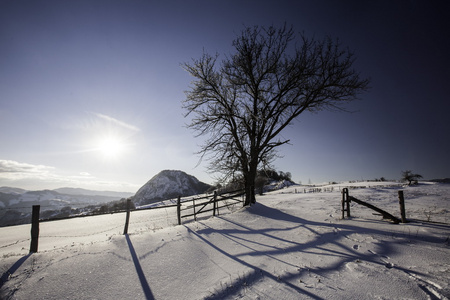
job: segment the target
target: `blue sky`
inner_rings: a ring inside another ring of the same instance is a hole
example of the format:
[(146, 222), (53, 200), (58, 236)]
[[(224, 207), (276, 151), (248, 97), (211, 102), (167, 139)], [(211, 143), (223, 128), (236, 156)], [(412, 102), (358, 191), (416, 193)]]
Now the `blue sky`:
[(449, 27), (450, 5), (444, 1), (171, 1), (2, 1), (0, 6), (0, 185), (31, 189), (43, 189), (69, 186), (104, 190), (135, 191), (162, 169), (180, 169), (212, 184), (215, 180), (205, 172), (205, 162), (197, 166), (200, 140), (186, 128), (181, 103), (192, 79), (179, 65), (201, 56), (202, 52), (225, 54), (232, 52), (231, 42), (245, 26), (292, 25), (295, 30), (320, 39), (327, 35), (337, 38), (357, 54), (355, 68), (371, 80), (371, 89), (346, 108), (354, 113), (330, 112), (303, 115), (282, 134), (292, 142), (279, 150), (282, 157), (275, 162), (276, 169), (291, 173), (297, 183), (385, 178), (398, 180), (402, 170), (411, 169), (429, 179), (450, 176), (449, 107), (447, 86), (450, 78), (450, 48), (446, 31)]

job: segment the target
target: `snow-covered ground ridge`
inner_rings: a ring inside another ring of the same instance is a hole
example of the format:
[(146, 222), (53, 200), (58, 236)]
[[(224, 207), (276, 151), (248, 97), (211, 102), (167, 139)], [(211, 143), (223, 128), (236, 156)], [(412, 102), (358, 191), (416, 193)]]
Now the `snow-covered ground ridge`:
[(28, 255), (30, 226), (24, 225), (0, 228), (0, 272), (3, 280), (0, 295), (1, 299), (178, 299), (448, 299), (450, 295), (450, 262), (450, 221), (449, 216), (450, 184), (423, 183), (416, 186), (401, 186), (355, 188), (350, 190), (350, 195), (379, 207), (395, 215), (399, 215), (397, 191), (403, 189), (409, 223), (394, 225), (381, 219), (368, 208), (352, 203), (352, 218), (340, 219), (341, 187), (328, 192), (300, 193), (298, 185), (258, 195), (256, 204), (232, 213), (222, 213), (218, 216), (187, 221), (180, 226), (176, 226), (176, 208), (172, 207), (152, 210), (132, 211), (128, 236), (122, 235), (125, 218), (125, 213), (41, 223), (39, 253)]

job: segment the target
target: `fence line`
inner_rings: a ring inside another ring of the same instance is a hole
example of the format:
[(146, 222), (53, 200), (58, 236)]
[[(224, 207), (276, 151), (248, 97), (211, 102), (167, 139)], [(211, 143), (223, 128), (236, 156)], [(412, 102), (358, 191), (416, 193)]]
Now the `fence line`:
[[(131, 212), (158, 209), (164, 209), (176, 207), (178, 224), (181, 225), (181, 219), (193, 216), (196, 221), (197, 215), (212, 212), (212, 217), (220, 213), (220, 209), (227, 208), (244, 202), (243, 195), (245, 195), (245, 190), (236, 190), (219, 194), (215, 191), (213, 195), (208, 195), (199, 197), (181, 198), (165, 200), (165, 202), (172, 203), (176, 202), (176, 204), (157, 205), (143, 208), (131, 208), (131, 199), (127, 199), (127, 209), (111, 212), (71, 216), (51, 219), (39, 219), (40, 205), (33, 206), (31, 238), (6, 245), (0, 247), (1, 248), (12, 246), (20, 242), (31, 240), (30, 247), (30, 252), (37, 252), (38, 247), (39, 229), (39, 223), (60, 220), (90, 216), (100, 216), (105, 214), (126, 213), (126, 219), (123, 234), (127, 234), (129, 225)], [(369, 204), (348, 195), (348, 188), (343, 188), (342, 191), (347, 191), (343, 194), (342, 205), (342, 218), (344, 218), (344, 211), (347, 211), (347, 216), (350, 217), (350, 200), (373, 209), (382, 211), (384, 215), (388, 215), (393, 221), (397, 221), (398, 219), (379, 209)], [(81, 237), (93, 235), (113, 230), (123, 225), (119, 225), (112, 228), (91, 234), (72, 236), (40, 236), (45, 238), (56, 237)], [(399, 196), (402, 219), (404, 223), (406, 219), (404, 209), (403, 191), (399, 192)], [(308, 191), (314, 192), (333, 191), (333, 187), (330, 188), (312, 188)], [(168, 214), (166, 218), (159, 218), (156, 220), (169, 219)], [(144, 221), (136, 222), (136, 224), (146, 222)], [(356, 188), (365, 188), (365, 186), (355, 187)], [(373, 188), (380, 188), (383, 186), (377, 186)], [(343, 207), (346, 203), (347, 208)], [(306, 189), (303, 191), (306, 193)]]
[(0, 246), (0, 250), (2, 248), (4, 248), (16, 245), (17, 244), (31, 240), (31, 238), (29, 238), (27, 239), (19, 240), (13, 243), (11, 243), (6, 245)]
[(107, 230), (98, 231), (93, 233), (78, 235), (41, 235), (38, 237), (45, 238), (66, 238), (71, 237), (75, 238), (80, 237), (86, 237), (103, 233), (111, 231), (118, 228), (122, 227), (122, 225), (119, 225), (114, 227), (106, 229)]
[[(235, 190), (237, 191), (232, 191), (221, 194), (215, 193), (211, 196), (207, 196), (181, 201), (181, 198), (178, 198), (177, 209), (178, 224), (181, 225), (181, 219), (193, 216), (195, 221), (198, 214), (206, 213), (212, 211), (212, 215), (214, 216), (220, 212), (220, 208), (228, 207), (244, 201), (243, 199), (236, 199), (236, 197), (240, 197), (246, 193), (242, 190)], [(202, 200), (207, 198), (207, 201), (203, 201), (199, 203), (195, 201)], [(227, 203), (228, 199), (234, 201), (233, 203)], [(197, 207), (202, 207), (198, 210), (196, 210)], [(187, 204), (192, 201), (191, 205)], [(221, 205), (221, 202), (226, 204)]]
[[(44, 238), (73, 237), (82, 237), (94, 235), (99, 234), (113, 230), (122, 226), (120, 225), (100, 231), (94, 233), (78, 235), (45, 235), (39, 236), (39, 224), (42, 222), (58, 221), (63, 220), (77, 218), (81, 218), (91, 216), (100, 216), (108, 214), (123, 213), (125, 212), (127, 215), (126, 226), (124, 230), (125, 235), (128, 231), (129, 215), (132, 211), (140, 211), (167, 208), (172, 207), (176, 207), (178, 204), (170, 204), (168, 205), (162, 205), (150, 207), (139, 209), (131, 209), (131, 205), (128, 205), (126, 210), (118, 210), (113, 212), (109, 212), (92, 214), (74, 215), (65, 217), (48, 219), (39, 219), (41, 205), (33, 205), (32, 208), (31, 220), (32, 218), (31, 227), (31, 238), (22, 240), (2, 246), (0, 248), (4, 248), (12, 246), (22, 242), (30, 241), (30, 253), (38, 252), (38, 245), (39, 237)], [(127, 200), (127, 204), (130, 204), (131, 200)], [(162, 220), (164, 218), (158, 218)]]

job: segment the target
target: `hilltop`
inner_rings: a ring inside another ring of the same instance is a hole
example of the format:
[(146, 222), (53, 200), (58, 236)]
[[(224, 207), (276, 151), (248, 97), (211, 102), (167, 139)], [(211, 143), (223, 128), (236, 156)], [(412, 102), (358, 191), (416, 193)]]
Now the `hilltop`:
[(146, 184), (139, 189), (133, 199), (134, 205), (143, 205), (178, 197), (179, 196), (188, 196), (201, 194), (208, 190), (211, 186), (198, 180), (197, 178), (182, 171), (176, 170), (163, 170), (150, 179)]

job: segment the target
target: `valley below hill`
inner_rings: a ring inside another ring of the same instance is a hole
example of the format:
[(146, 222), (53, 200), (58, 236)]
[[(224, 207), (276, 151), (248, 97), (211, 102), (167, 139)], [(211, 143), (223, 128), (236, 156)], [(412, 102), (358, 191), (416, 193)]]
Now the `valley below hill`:
[(24, 224), (31, 222), (31, 213), (33, 205), (40, 205), (40, 219), (56, 219), (97, 214), (111, 213), (126, 210), (126, 199), (132, 199), (132, 207), (158, 202), (180, 196), (186, 197), (203, 193), (212, 187), (209, 184), (203, 183), (193, 176), (178, 170), (164, 170), (154, 176), (135, 193), (137, 194), (106, 191), (97, 191), (68, 187), (52, 190), (30, 191), (16, 188), (6, 187), (0, 187), (0, 226), (6, 226)]
[(31, 222), (31, 213), (33, 205), (40, 205), (41, 209), (41, 219), (56, 217), (66, 217), (72, 215), (82, 214), (90, 211), (105, 204), (120, 200), (122, 198), (129, 197), (133, 195), (132, 193), (127, 193), (100, 191), (95, 191), (82, 189), (64, 188), (53, 190), (29, 191), (6, 187), (0, 187), (0, 226), (24, 224)]

